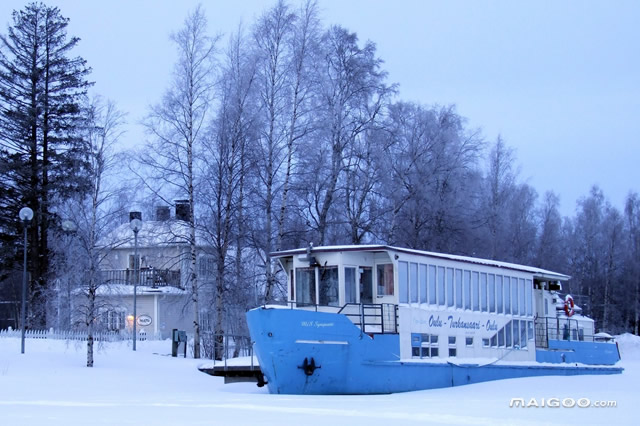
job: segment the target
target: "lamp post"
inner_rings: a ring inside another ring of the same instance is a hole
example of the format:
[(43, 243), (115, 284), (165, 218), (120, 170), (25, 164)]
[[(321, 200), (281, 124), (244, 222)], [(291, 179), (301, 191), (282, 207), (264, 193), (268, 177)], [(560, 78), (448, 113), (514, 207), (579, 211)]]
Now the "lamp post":
[(24, 245), (23, 268), (22, 298), (21, 309), (21, 353), (25, 354), (25, 336), (26, 314), (26, 304), (27, 282), (27, 229), (29, 224), (33, 217), (33, 210), (28, 207), (23, 207), (18, 214), (23, 223), (24, 235)]
[(136, 344), (137, 338), (136, 334), (137, 316), (137, 283), (138, 283), (140, 267), (138, 257), (138, 233), (142, 226), (142, 221), (137, 217), (130, 220), (130, 226), (134, 233), (134, 281), (133, 304), (133, 351), (136, 351)]

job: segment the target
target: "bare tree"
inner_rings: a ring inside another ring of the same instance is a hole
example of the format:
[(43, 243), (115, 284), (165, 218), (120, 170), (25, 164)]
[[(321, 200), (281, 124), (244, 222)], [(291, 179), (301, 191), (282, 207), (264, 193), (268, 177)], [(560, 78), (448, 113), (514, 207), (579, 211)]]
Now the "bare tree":
[(100, 275), (101, 265), (111, 249), (122, 242), (104, 240), (105, 236), (117, 225), (121, 210), (120, 198), (124, 193), (114, 181), (120, 162), (114, 148), (122, 133), (122, 127), (125, 115), (117, 109), (114, 103), (94, 99), (88, 109), (88, 123), (86, 136), (90, 150), (86, 153), (90, 166), (88, 178), (90, 189), (88, 194), (72, 200), (66, 206), (65, 214), (68, 218), (62, 227), (73, 232), (75, 244), (65, 247), (73, 255), (74, 248), (77, 256), (73, 266), (80, 281), (78, 290), (83, 298), (79, 304), (78, 310), (88, 334), (87, 341), (87, 367), (94, 367), (94, 337), (101, 307), (97, 300), (99, 289), (104, 283)]
[(190, 290), (194, 317), (194, 358), (200, 358), (200, 337), (198, 287), (196, 273), (197, 249), (196, 232), (196, 187), (198, 179), (197, 157), (204, 135), (204, 127), (209, 115), (212, 100), (215, 66), (214, 62), (216, 39), (207, 35), (207, 22), (204, 11), (199, 5), (185, 20), (183, 28), (170, 37), (178, 49), (178, 59), (174, 69), (172, 82), (159, 104), (153, 106), (144, 123), (152, 139), (139, 158), (149, 173), (144, 179), (146, 185), (154, 194), (165, 199), (170, 196), (187, 197), (189, 209), (188, 223), (189, 233), (188, 274), (188, 286)]
[(381, 60), (377, 58), (375, 45), (368, 41), (362, 48), (358, 46), (357, 35), (337, 26), (333, 26), (322, 36), (323, 59), (317, 66), (319, 85), (318, 125), (321, 129), (307, 146), (307, 156), (303, 163), (308, 173), (303, 184), (311, 190), (307, 192), (306, 202), (307, 220), (315, 230), (319, 244), (327, 243), (331, 213), (340, 189), (339, 181), (345, 169), (345, 158), (348, 154), (348, 147), (364, 132), (371, 127), (382, 111), (395, 88), (385, 85), (386, 73), (381, 70)]
[[(220, 103), (211, 127), (210, 136), (205, 142), (203, 155), (205, 172), (200, 194), (203, 198), (204, 218), (203, 228), (207, 237), (207, 245), (213, 248), (215, 259), (214, 310), (215, 308), (214, 331), (216, 336), (214, 356), (218, 359), (222, 358), (226, 294), (230, 283), (227, 274), (231, 261), (229, 254), (234, 243), (242, 245), (245, 180), (248, 174), (247, 146), (250, 140), (254, 139), (254, 119), (255, 113), (251, 105), (251, 94), (255, 77), (255, 62), (252, 56), (247, 53), (241, 31), (236, 36), (232, 37), (228, 47), (219, 86), (219, 95)], [(236, 247), (234, 253), (237, 258), (242, 255), (242, 247)]]
[(634, 334), (638, 335), (640, 332), (640, 198), (636, 192), (633, 192), (628, 195), (625, 206), (625, 216), (628, 235), (629, 239), (628, 264), (628, 269), (627, 274), (630, 279), (630, 283), (632, 297), (630, 299), (630, 310), (633, 316), (632, 321)]
[(564, 241), (562, 229), (562, 218), (559, 212), (559, 198), (554, 192), (547, 192), (544, 197), (542, 205), (538, 210), (539, 226), (539, 237), (537, 241), (537, 251), (534, 264), (538, 266), (551, 270), (558, 271), (566, 270), (566, 253), (564, 249)]
[(266, 287), (263, 300), (268, 301), (274, 299), (275, 275), (274, 265), (271, 259), (271, 252), (282, 247), (289, 207), (289, 193), (297, 164), (294, 157), (298, 141), (309, 133), (312, 125), (310, 115), (314, 84), (310, 71), (318, 51), (319, 33), (315, 1), (307, 1), (296, 14), (284, 1), (280, 0), (259, 18), (253, 30), (254, 52), (257, 61), (256, 94), (260, 120), (260, 131), (255, 150), (255, 159), (257, 178), (252, 196), (262, 217), (255, 222), (256, 228), (253, 234), (254, 244), (259, 254), (264, 258)]
[(273, 230), (275, 202), (280, 185), (281, 166), (284, 161), (287, 133), (286, 110), (288, 106), (289, 75), (288, 40), (291, 36), (296, 16), (283, 1), (279, 1), (259, 18), (253, 33), (258, 67), (257, 71), (258, 99), (262, 121), (260, 136), (255, 146), (258, 183), (254, 196), (264, 214), (259, 228), (255, 234), (256, 245), (264, 255), (266, 285), (265, 300), (271, 299), (271, 294), (274, 283), (274, 274), (271, 254), (274, 244), (274, 234)]

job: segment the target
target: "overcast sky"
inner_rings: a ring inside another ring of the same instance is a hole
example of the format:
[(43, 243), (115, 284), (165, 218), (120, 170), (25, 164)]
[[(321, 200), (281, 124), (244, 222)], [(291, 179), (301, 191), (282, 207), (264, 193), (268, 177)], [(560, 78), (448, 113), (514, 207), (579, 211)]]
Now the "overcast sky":
[[(611, 203), (622, 210), (627, 192), (640, 190), (640, 1), (522, 1), (319, 0), (324, 24), (339, 24), (358, 34), (361, 40), (374, 40), (391, 82), (400, 83), (400, 99), (428, 104), (457, 105), (457, 111), (468, 120), (469, 126), (481, 128), (485, 139), (492, 143), (500, 133), (507, 144), (516, 150), (521, 180), (533, 185), (541, 196), (549, 189), (561, 196), (561, 213), (573, 216), (578, 198), (586, 196), (591, 186), (597, 183)], [(44, 3), (59, 6), (63, 15), (71, 19), (68, 33), (82, 38), (77, 51), (93, 69), (94, 91), (117, 102), (119, 108), (129, 113), (131, 128), (124, 140), (129, 146), (138, 143), (143, 136), (137, 125), (150, 104), (158, 102), (169, 80), (176, 53), (168, 34), (181, 28), (185, 16), (201, 2), (208, 14), (210, 33), (230, 34), (242, 22), (251, 26), (255, 16), (274, 2), (254, 0), (229, 1), (113, 0), (94, 1), (50, 0)], [(2, 0), (0, 4), (0, 23), (9, 24), (13, 9), (22, 9), (26, 1)]]

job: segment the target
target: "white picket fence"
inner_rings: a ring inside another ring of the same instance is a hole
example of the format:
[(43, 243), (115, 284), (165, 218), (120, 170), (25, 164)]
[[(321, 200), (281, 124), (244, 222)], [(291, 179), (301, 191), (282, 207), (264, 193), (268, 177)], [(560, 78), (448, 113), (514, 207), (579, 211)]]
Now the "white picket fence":
[[(51, 329), (49, 330), (25, 330), (25, 338), (34, 339), (49, 339), (62, 340), (83, 341), (87, 340), (87, 331), (80, 331), (58, 330)], [(124, 333), (103, 331), (94, 333), (94, 340), (110, 342), (127, 340), (131, 338), (130, 333)], [(0, 330), (0, 338), (21, 338), (21, 330), (15, 330), (11, 329)], [(144, 339), (146, 341), (146, 335)]]

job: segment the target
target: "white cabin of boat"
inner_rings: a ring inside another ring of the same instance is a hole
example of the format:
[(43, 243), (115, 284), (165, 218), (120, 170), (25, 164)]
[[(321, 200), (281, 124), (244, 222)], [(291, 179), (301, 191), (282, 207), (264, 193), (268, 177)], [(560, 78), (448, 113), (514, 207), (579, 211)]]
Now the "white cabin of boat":
[(496, 358), (508, 361), (536, 361), (536, 349), (549, 348), (549, 340), (594, 341), (594, 321), (582, 315), (580, 307), (566, 301), (561, 295), (562, 284), (570, 276), (534, 267), (482, 259), (379, 245), (358, 246), (327, 246), (275, 252), (272, 256), (278, 259), (287, 276), (289, 305), (296, 309), (308, 309), (346, 314), (364, 333), (399, 333), (401, 359), (428, 360), (447, 358)]

